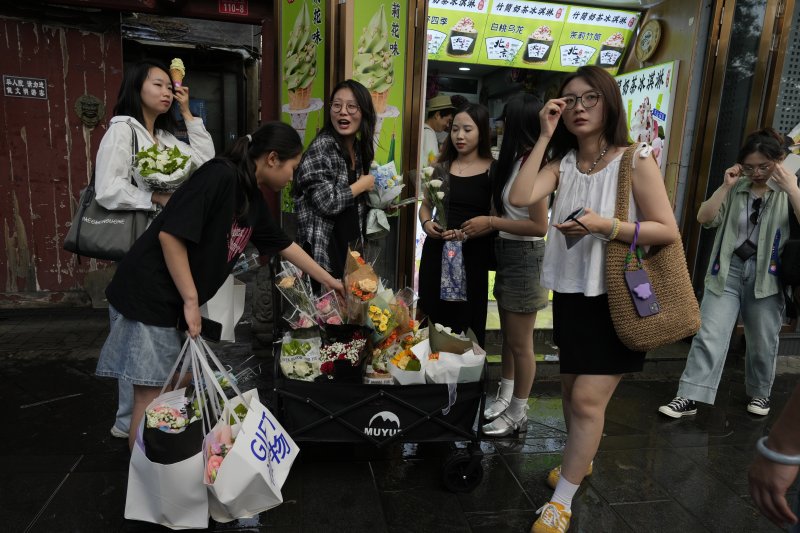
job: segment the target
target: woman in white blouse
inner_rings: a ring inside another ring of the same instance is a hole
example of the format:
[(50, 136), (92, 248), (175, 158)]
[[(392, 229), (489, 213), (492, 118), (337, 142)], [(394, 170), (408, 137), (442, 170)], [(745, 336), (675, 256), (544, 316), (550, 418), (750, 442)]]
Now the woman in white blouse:
[[(153, 216), (169, 201), (170, 193), (151, 191), (138, 174), (132, 171), (135, 153), (131, 149), (144, 150), (157, 143), (161, 147), (178, 147), (182, 153), (190, 155), (194, 164), (198, 167), (215, 156), (215, 151), (212, 138), (205, 128), (201, 119), (193, 116), (189, 109), (189, 90), (187, 86), (173, 87), (166, 65), (154, 60), (143, 60), (125, 71), (111, 121), (98, 149), (95, 170), (96, 201), (108, 210), (142, 210), (152, 212)], [(120, 438), (128, 438), (132, 406), (132, 386), (127, 382), (119, 381), (119, 405), (114, 426), (110, 429), (112, 436)], [(191, 145), (185, 143), (174, 137), (175, 123), (171, 110), (174, 101), (178, 102), (179, 108), (186, 125)], [(130, 182), (132, 175), (135, 183)]]

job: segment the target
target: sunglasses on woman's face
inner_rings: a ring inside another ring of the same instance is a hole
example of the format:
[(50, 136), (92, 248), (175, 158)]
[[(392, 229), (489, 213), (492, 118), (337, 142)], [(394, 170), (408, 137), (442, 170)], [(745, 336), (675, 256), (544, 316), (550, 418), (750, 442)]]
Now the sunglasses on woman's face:
[(753, 200), (752, 205), (752, 212), (749, 217), (751, 224), (755, 226), (758, 222), (759, 218), (759, 214), (762, 203), (762, 198), (758, 198)]

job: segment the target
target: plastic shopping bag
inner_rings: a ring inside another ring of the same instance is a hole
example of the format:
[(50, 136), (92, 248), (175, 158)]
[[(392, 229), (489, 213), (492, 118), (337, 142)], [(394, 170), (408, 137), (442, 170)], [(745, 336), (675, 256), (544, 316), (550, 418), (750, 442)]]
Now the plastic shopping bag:
[[(210, 515), (218, 522), (227, 522), (240, 518), (248, 518), (283, 503), (281, 489), (289, 474), (292, 465), (299, 452), (299, 448), (273, 415), (260, 401), (256, 389), (243, 394), (234, 386), (237, 397), (223, 400), (225, 407), (218, 423), (206, 438), (207, 443), (215, 444), (214, 440), (219, 436), (226, 438), (230, 434), (230, 447), (221, 461), (213, 466), (214, 476), (209, 475), (212, 469), (207, 466), (205, 480), (208, 486)], [(224, 368), (202, 339), (197, 340), (209, 358), (201, 363), (208, 367), (204, 372), (211, 373), (210, 362), (221, 372)], [(246, 415), (241, 419), (236, 408), (243, 403), (247, 408)], [(206, 447), (207, 457), (210, 448)]]

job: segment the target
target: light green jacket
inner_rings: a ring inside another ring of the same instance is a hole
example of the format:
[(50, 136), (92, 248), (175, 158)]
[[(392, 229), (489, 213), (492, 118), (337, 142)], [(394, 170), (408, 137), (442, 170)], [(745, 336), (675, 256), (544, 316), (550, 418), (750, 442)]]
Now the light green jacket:
[[(789, 236), (789, 206), (788, 197), (785, 192), (766, 191), (765, 202), (769, 199), (769, 203), (760, 221), (757, 244), (756, 265), (755, 298), (765, 298), (781, 291), (781, 284), (778, 278), (778, 259), (786, 241)], [(723, 226), (716, 234), (712, 252), (712, 257), (705, 280), (705, 288), (718, 295), (723, 294), (730, 265), (730, 261), (736, 246), (739, 218), (743, 209), (747, 211), (749, 203), (751, 180), (743, 178), (731, 189), (722, 204), (718, 213), (712, 221), (703, 226), (707, 228), (716, 228)]]

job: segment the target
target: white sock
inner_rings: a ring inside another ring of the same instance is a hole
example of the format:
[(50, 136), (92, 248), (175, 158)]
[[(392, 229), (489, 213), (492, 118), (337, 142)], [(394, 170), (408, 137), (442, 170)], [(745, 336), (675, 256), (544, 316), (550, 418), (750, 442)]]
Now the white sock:
[(501, 381), (499, 391), (499, 397), (505, 399), (506, 401), (510, 401), (513, 395), (514, 381), (513, 379), (509, 380), (505, 378), (501, 378)]
[(527, 398), (522, 399), (512, 396), (510, 400), (510, 405), (506, 410), (506, 414), (514, 421), (521, 419), (525, 413), (525, 409), (527, 405)]
[(579, 487), (579, 485), (574, 484), (565, 479), (562, 474), (559, 480), (551, 500), (552, 501), (562, 504), (566, 510), (570, 510), (572, 501)]

